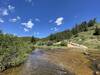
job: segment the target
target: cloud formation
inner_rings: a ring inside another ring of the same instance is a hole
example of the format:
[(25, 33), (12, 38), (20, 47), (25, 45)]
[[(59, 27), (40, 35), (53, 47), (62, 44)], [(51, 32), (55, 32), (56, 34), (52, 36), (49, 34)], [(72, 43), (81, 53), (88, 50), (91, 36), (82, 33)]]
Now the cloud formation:
[(49, 30), (56, 31), (54, 32), (58, 31), (58, 28), (56, 27), (52, 28)]
[(35, 21), (40, 22), (40, 19), (39, 18), (35, 18)]
[(62, 24), (64, 19), (63, 17), (58, 17), (60, 18), (57, 18), (55, 22), (58, 26)]
[(25, 32), (29, 32), (29, 29), (25, 28), (24, 29)]
[(15, 7), (11, 5), (8, 5), (8, 9), (11, 11), (15, 9)]
[(11, 13), (10, 12), (12, 13), (15, 9), (15, 7), (11, 5), (7, 5), (7, 7), (4, 6), (0, 7), (0, 16), (7, 16)]
[(1, 17), (0, 19), (0, 23), (4, 23), (4, 21)]
[(16, 18), (9, 19), (9, 22), (16, 22), (20, 20), (21, 19), (18, 15)]
[(37, 32), (34, 32), (34, 35), (39, 35), (41, 33)]
[(20, 23), (26, 27), (26, 28), (31, 29), (32, 29), (33, 25), (34, 27), (34, 22), (33, 24), (32, 20), (27, 21), (29, 22), (22, 23)]
[(9, 9), (4, 8), (0, 8), (0, 14), (1, 16), (5, 16), (9, 15), (8, 10)]

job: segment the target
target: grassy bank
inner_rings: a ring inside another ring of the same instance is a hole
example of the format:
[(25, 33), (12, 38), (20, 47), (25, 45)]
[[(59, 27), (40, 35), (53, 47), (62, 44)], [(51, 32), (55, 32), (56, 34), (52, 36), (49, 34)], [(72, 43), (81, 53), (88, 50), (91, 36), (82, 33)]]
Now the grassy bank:
[(12, 35), (4, 34), (0, 34), (0, 71), (4, 71), (6, 69), (10, 67), (16, 66), (24, 62), (29, 54), (31, 52), (32, 52), (31, 46), (32, 46), (30, 42), (27, 42), (22, 40), (18, 37)]

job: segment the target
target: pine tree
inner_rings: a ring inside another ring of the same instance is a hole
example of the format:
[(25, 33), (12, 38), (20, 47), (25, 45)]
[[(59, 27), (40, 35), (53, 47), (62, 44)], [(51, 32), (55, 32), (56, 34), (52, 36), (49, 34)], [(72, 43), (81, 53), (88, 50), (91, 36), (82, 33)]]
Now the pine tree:
[(2, 30), (0, 30), (0, 34), (2, 34)]
[(96, 22), (96, 18), (94, 18), (94, 19), (89, 21), (88, 23), (88, 27), (94, 26), (94, 25)]
[(36, 40), (34, 36), (32, 36), (31, 41), (31, 43), (35, 44), (36, 42)]

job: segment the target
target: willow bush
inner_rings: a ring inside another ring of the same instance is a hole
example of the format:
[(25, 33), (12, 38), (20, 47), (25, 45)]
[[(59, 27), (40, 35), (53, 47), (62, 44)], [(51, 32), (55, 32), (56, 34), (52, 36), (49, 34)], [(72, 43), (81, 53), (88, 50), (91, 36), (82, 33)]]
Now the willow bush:
[(0, 71), (2, 71), (10, 67), (19, 65), (20, 64), (25, 61), (28, 55), (32, 50), (31, 48), (31, 44), (28, 42), (26, 42), (22, 40), (18, 37), (12, 35), (6, 34), (0, 34)]

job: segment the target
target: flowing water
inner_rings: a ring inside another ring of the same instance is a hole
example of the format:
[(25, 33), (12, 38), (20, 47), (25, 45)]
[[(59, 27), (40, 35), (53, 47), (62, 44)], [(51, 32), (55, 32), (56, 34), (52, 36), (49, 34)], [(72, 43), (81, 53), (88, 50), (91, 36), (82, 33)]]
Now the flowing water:
[(30, 55), (25, 63), (18, 67), (13, 68), (9, 69), (2, 73), (0, 73), (0, 75), (74, 75), (72, 73), (68, 71), (63, 68), (62, 68), (59, 66), (48, 61), (49, 60), (44, 59), (46, 56), (46, 54), (44, 50), (40, 49), (36, 49), (34, 52), (33, 51), (31, 55)]

